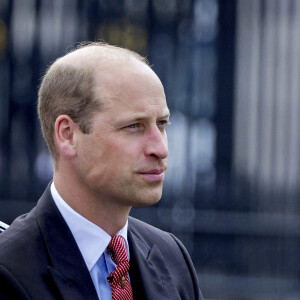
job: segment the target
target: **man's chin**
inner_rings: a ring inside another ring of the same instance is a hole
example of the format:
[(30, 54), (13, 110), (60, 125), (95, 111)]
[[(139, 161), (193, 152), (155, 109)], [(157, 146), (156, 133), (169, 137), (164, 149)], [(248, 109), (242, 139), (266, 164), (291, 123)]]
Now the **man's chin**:
[(162, 194), (161, 192), (156, 194), (150, 195), (143, 195), (135, 201), (134, 202), (132, 206), (136, 207), (140, 207), (149, 206), (153, 205), (159, 202), (161, 198)]

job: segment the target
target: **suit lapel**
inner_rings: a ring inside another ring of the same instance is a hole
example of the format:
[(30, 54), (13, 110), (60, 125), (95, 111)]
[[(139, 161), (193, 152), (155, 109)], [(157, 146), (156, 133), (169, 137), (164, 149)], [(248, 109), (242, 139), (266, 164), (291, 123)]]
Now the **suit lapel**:
[(37, 220), (44, 238), (50, 259), (52, 263), (48, 267), (48, 272), (60, 293), (63, 299), (70, 299), (74, 300), (79, 299), (98, 299), (95, 289), (88, 270), (80, 251), (74, 239), (72, 234), (60, 213), (53, 200), (50, 191), (49, 185), (37, 205)]
[(150, 247), (144, 242), (141, 236), (139, 236), (129, 225), (128, 238), (130, 250), (130, 279), (132, 284), (134, 296), (135, 299), (141, 299), (154, 300), (158, 299), (163, 300), (171, 299), (173, 300), (180, 299), (172, 281), (171, 277), (165, 265), (164, 259), (157, 245)]

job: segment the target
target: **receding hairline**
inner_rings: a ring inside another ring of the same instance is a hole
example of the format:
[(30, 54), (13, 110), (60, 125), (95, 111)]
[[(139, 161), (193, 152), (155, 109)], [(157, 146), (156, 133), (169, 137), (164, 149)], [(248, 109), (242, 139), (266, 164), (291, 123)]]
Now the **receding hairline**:
[(108, 66), (111, 64), (125, 64), (132, 60), (135, 61), (140, 62), (146, 65), (151, 69), (148, 63), (147, 59), (134, 52), (127, 49), (106, 44), (93, 43), (85, 45), (79, 47), (81, 48), (76, 48), (65, 55), (59, 58), (53, 63), (53, 67), (59, 66), (71, 66), (77, 68), (93, 70), (96, 66), (98, 67), (102, 65), (104, 66)]

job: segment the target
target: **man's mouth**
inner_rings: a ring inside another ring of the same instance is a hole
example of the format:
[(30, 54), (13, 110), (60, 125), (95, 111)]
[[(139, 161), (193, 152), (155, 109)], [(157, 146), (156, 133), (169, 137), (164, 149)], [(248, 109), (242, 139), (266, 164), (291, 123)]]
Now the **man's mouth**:
[(143, 178), (144, 179), (151, 182), (160, 182), (164, 180), (165, 174), (164, 169), (150, 169), (152, 170), (147, 170), (139, 172), (139, 173)]

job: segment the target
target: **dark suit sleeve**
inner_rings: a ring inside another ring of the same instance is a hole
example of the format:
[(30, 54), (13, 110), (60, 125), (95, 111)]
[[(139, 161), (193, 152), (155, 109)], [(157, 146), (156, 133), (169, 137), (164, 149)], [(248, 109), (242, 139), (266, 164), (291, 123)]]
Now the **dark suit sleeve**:
[(0, 266), (0, 299), (3, 300), (28, 300), (30, 299), (23, 287), (21, 285), (13, 275), (6, 268), (1, 265)]
[(171, 236), (175, 241), (179, 247), (185, 260), (187, 265), (190, 272), (193, 283), (194, 289), (195, 299), (203, 299), (203, 297), (200, 290), (197, 274), (193, 264), (190, 256), (188, 252), (180, 240), (176, 238), (173, 234), (170, 233)]

